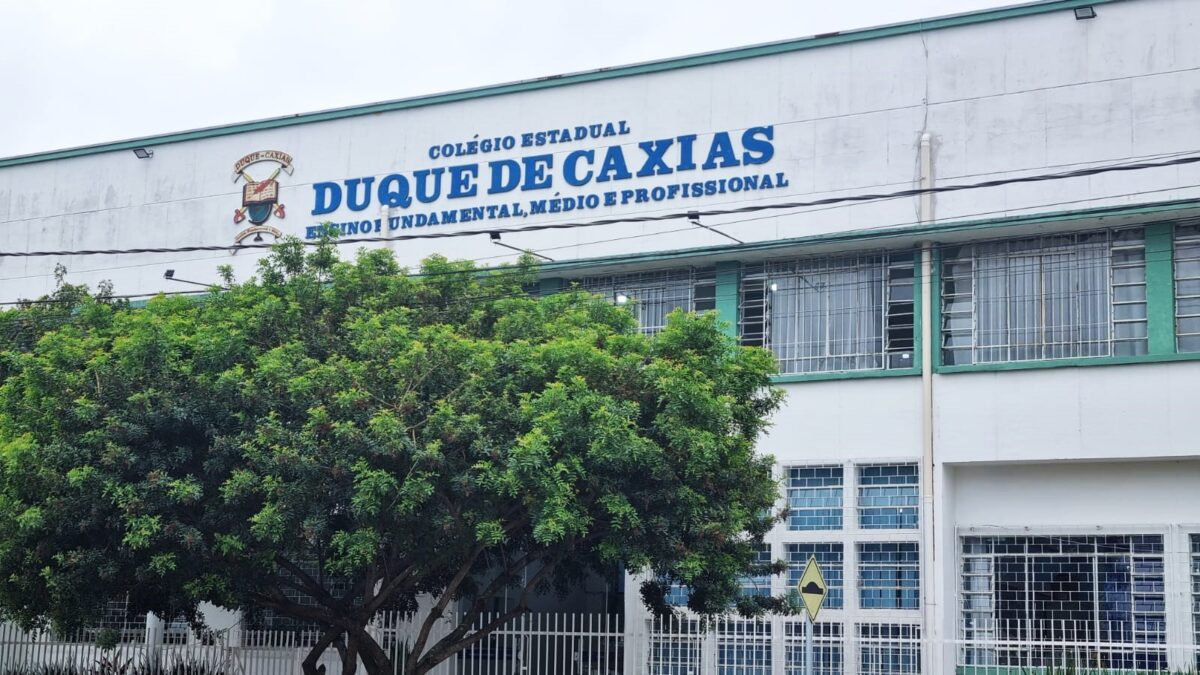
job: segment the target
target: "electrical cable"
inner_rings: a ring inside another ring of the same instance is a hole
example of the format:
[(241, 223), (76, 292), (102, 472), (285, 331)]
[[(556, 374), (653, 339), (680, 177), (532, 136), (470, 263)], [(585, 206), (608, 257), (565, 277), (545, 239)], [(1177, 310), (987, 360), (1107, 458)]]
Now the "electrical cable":
[[(437, 239), (499, 234), (511, 234), (550, 230), (565, 230), (619, 224), (629, 224), (701, 217), (709, 217), (837, 204), (860, 203), (933, 194), (941, 194), (1011, 185), (1034, 183), (1092, 176), (1114, 172), (1124, 172), (1186, 165), (1200, 163), (1200, 155), (1153, 162), (1105, 165), (1062, 172), (996, 179), (974, 183), (902, 190), (889, 193), (872, 193), (824, 198), (807, 201), (749, 205), (730, 209), (691, 210), (657, 215), (633, 216), (586, 221), (541, 224), (511, 228), (492, 228), (369, 237), (333, 241), (336, 245), (427, 239)], [(14, 258), (192, 252), (197, 251), (232, 251), (271, 248), (275, 243), (258, 243), (227, 245), (203, 245), (176, 247), (151, 247), (116, 249), (94, 249), (43, 251), (0, 251), (0, 257)], [(323, 243), (318, 240), (301, 240), (304, 245), (314, 246)]]

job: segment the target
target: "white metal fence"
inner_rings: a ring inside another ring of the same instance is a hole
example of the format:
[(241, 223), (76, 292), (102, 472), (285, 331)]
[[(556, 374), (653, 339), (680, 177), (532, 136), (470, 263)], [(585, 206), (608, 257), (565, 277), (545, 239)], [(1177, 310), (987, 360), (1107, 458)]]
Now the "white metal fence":
[[(48, 632), (26, 633), (9, 624), (0, 625), (0, 675), (12, 673), (42, 673), (48, 668), (111, 675), (158, 672), (174, 675), (290, 675), (302, 673), (302, 662), (320, 635), (316, 632), (241, 630), (240, 626), (201, 636), (191, 635), (181, 644), (167, 644), (168, 640), (123, 640), (108, 650), (98, 646), (92, 633), (61, 637)], [(523, 615), (438, 666), (432, 675), (616, 675), (623, 672), (623, 623), (620, 615), (571, 613), (540, 613)], [(396, 673), (403, 671), (405, 649), (412, 642), (420, 626), (399, 614), (382, 614), (369, 630), (392, 657)], [(339, 654), (331, 646), (318, 662), (330, 674), (340, 672)], [(436, 623), (428, 643), (432, 645), (458, 623), (455, 616)], [(484, 614), (476, 625), (485, 625), (495, 617)]]
[[(433, 675), (804, 675), (804, 622), (792, 617), (745, 620), (730, 617), (705, 622), (694, 618), (637, 621), (625, 628), (620, 615), (541, 613), (526, 615), (441, 664)], [(925, 640), (918, 625), (901, 622), (846, 622), (830, 620), (816, 624), (813, 675), (915, 675), (919, 673), (957, 673), (961, 675), (1039, 675), (1053, 673), (1158, 673), (1194, 667), (1195, 646), (1142, 641), (1137, 632), (1118, 625), (1097, 633), (1093, 623), (1048, 622), (974, 627), (970, 636), (943, 640)], [(183, 644), (126, 641), (107, 651), (88, 641), (61, 639), (49, 634), (30, 634), (0, 625), (0, 673), (43, 673), (46, 666), (107, 675), (141, 675), (152, 671), (174, 675), (289, 675), (302, 673), (301, 664), (317, 634), (300, 632), (231, 630), (202, 636), (191, 635)], [(403, 671), (402, 646), (411, 643), (417, 626), (403, 617), (384, 615), (371, 630), (394, 659), (396, 673)], [(327, 673), (340, 673), (337, 651), (331, 647), (320, 660)], [(434, 642), (454, 625), (451, 617), (439, 624), (431, 637)]]

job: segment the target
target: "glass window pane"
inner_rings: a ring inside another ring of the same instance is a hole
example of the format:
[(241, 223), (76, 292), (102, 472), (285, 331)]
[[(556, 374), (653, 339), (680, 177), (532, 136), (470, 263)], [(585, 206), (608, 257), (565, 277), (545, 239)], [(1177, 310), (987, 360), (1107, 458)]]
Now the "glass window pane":
[(616, 303), (629, 307), (636, 317), (642, 332), (652, 334), (665, 328), (668, 314), (678, 309), (685, 311), (701, 311), (715, 308), (714, 270), (677, 269), (610, 276), (587, 277), (579, 281), (580, 286), (587, 291), (601, 295)]
[(843, 466), (794, 467), (787, 469), (788, 519), (788, 530), (842, 530), (842, 500)]
[(786, 560), (788, 564), (788, 589), (796, 589), (810, 558), (815, 556), (822, 569), (828, 588), (828, 594), (824, 608), (829, 609), (843, 609), (843, 543), (796, 543), (786, 545)]
[(917, 542), (895, 543), (859, 543), (859, 587), (860, 607), (864, 609), (920, 609), (920, 587), (919, 580), (920, 560)]
[[(1120, 346), (1118, 340), (1145, 336), (1145, 257), (1142, 228), (1115, 231), (1101, 231), (997, 241), (957, 247), (954, 259), (944, 261), (943, 269), (961, 273), (953, 282), (943, 277), (943, 329), (956, 331), (953, 343), (943, 343), (943, 362), (950, 365), (1107, 356), (1138, 351), (1138, 347)], [(949, 354), (948, 347), (973, 347), (970, 351)], [(958, 293), (963, 278), (972, 278), (971, 286)]]
[(917, 464), (866, 465), (858, 467), (859, 487), (858, 501), (859, 525), (861, 529), (916, 529), (918, 525), (919, 485)]
[(807, 373), (881, 369), (892, 363), (884, 354), (912, 349), (914, 325), (911, 252), (891, 256), (884, 254), (810, 258), (786, 261), (773, 261), (744, 268), (738, 328), (744, 344), (764, 345), (774, 353), (782, 373)]
[(962, 539), (964, 562), (960, 585), (963, 601), (959, 608), (965, 648), (961, 656), (966, 663), (1041, 669), (1062, 664), (1067, 657), (1093, 666), (1103, 672), (1162, 669), (1166, 666), (1163, 537), (1155, 535), (972, 537)]

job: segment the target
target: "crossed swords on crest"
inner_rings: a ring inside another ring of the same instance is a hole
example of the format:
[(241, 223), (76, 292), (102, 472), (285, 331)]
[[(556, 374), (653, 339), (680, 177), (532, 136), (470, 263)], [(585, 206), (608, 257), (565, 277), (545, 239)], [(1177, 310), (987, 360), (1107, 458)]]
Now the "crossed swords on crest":
[[(244, 169), (239, 172), (248, 182), (255, 185), (254, 190), (255, 194), (260, 193), (276, 179), (283, 167), (281, 166), (276, 168), (270, 176), (265, 181), (255, 181), (251, 175)], [(243, 206), (235, 210), (234, 223), (241, 223), (246, 217), (245, 213), (249, 207)], [(286, 215), (283, 203), (276, 203), (274, 207), (274, 215), (279, 218), (284, 218)]]

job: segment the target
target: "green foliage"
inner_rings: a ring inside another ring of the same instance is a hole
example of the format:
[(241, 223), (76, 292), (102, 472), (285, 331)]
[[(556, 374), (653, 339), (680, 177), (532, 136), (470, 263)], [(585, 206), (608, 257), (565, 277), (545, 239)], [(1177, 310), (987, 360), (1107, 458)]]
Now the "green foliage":
[[(373, 606), (412, 607), (421, 592), (484, 601), (534, 570), (539, 587), (565, 589), (588, 573), (615, 574), (620, 566), (649, 573), (643, 596), (659, 612), (670, 583), (690, 584), (693, 610), (723, 613), (736, 600), (739, 576), (753, 572), (754, 545), (775, 521), (771, 460), (753, 449), (781, 395), (769, 385), (775, 363), (766, 351), (738, 347), (712, 317), (673, 313), (665, 330), (652, 337), (639, 334), (629, 310), (580, 291), (533, 298), (521, 290), (534, 279), (531, 263), (489, 271), (434, 256), (415, 274), (404, 273), (387, 250), (364, 251), (344, 262), (328, 244), (309, 252), (294, 239), (278, 245), (253, 278), (198, 300), (161, 296), (136, 309), (64, 285), (53, 301), (0, 314), (0, 612), (28, 626), (49, 621), (65, 629), (88, 621), (109, 597), (129, 593), (131, 610), (193, 617), (200, 601), (227, 606), (272, 603), (283, 613), (329, 625), (349, 611), (357, 622)], [(322, 595), (330, 572), (350, 579), (352, 591), (344, 600)], [(284, 602), (284, 588), (314, 596), (304, 609)], [(290, 565), (318, 561), (322, 573), (305, 580)], [(772, 607), (758, 597), (738, 604), (747, 614)]]
[(101, 657), (91, 666), (82, 666), (76, 663), (60, 664), (51, 664), (36, 666), (0, 669), (0, 675), (230, 675), (241, 671), (236, 664), (177, 658), (166, 659), (162, 662), (156, 662), (144, 658), (136, 661), (131, 658), (114, 657)]

